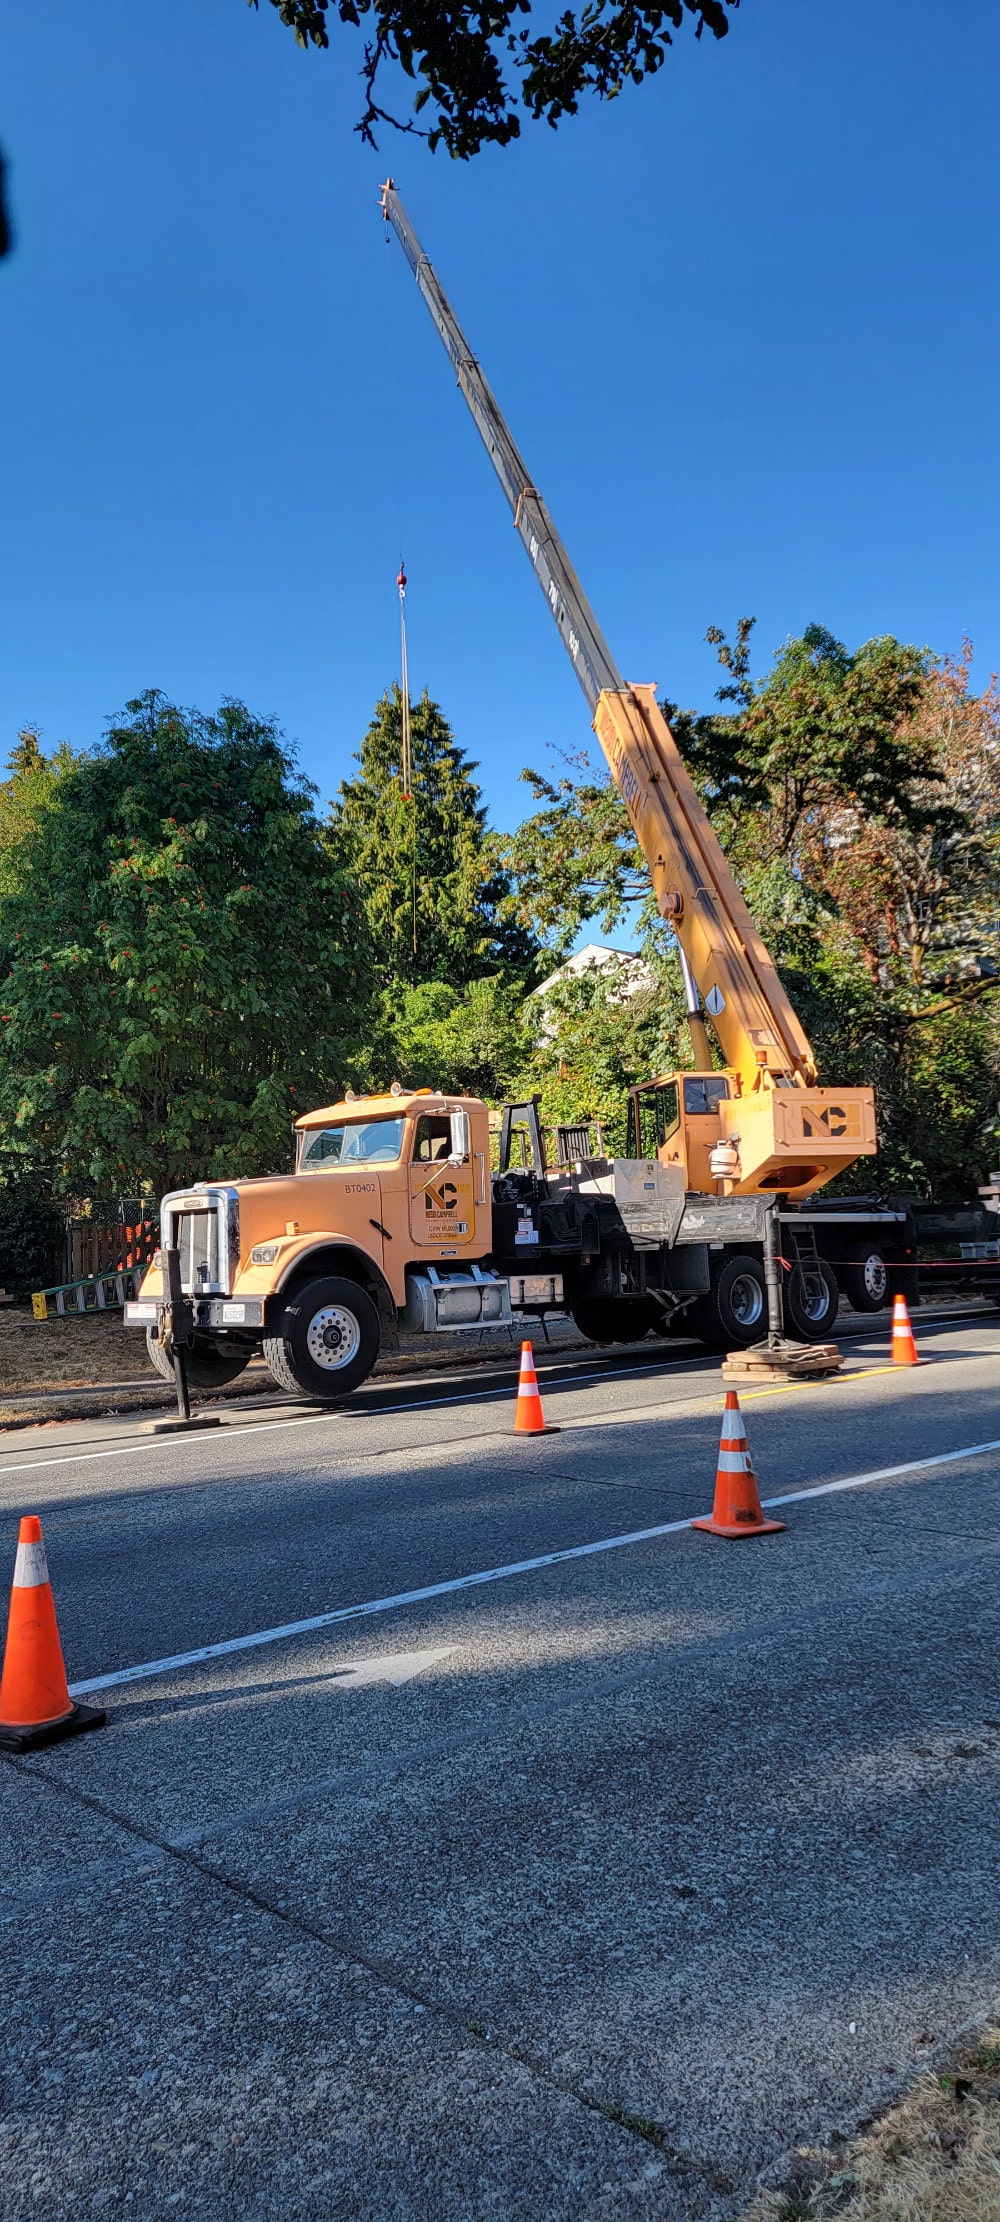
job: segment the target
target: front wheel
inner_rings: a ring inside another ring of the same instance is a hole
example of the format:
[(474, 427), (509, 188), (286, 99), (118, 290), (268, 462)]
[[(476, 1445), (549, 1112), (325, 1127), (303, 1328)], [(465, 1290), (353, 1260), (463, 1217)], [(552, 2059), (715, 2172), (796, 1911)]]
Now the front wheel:
[(786, 1323), (791, 1337), (806, 1343), (825, 1340), (834, 1330), (839, 1309), (839, 1290), (836, 1278), (830, 1266), (824, 1260), (818, 1260), (808, 1268), (808, 1276), (796, 1265), (789, 1277), (784, 1290), (784, 1306)]
[[(250, 1351), (246, 1349), (232, 1349), (222, 1353), (209, 1343), (203, 1343), (196, 1337), (194, 1344), (186, 1350), (186, 1375), (189, 1388), (209, 1392), (222, 1388), (239, 1376), (249, 1364)], [(159, 1343), (154, 1330), (146, 1329), (147, 1353), (152, 1366), (163, 1379), (174, 1385), (176, 1377), (173, 1362), (165, 1347)]]
[(277, 1333), (264, 1336), (264, 1360), (278, 1385), (291, 1393), (324, 1402), (340, 1401), (368, 1377), (378, 1357), (380, 1336), (377, 1309), (362, 1287), (349, 1279), (332, 1277), (313, 1280), (290, 1294), (279, 1321)]

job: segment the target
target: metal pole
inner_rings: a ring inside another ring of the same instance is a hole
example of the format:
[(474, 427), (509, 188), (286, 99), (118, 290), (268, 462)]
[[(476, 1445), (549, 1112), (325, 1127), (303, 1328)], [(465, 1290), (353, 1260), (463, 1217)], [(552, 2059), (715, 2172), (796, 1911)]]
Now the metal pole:
[(711, 1053), (705, 1021), (701, 1011), (697, 986), (684, 949), (678, 940), (677, 947), (684, 989), (687, 1020), (691, 1041), (694, 1069), (702, 1071), (712, 1071)]
[(186, 1368), (186, 1347), (188, 1332), (187, 1309), (182, 1287), (180, 1253), (177, 1247), (163, 1249), (162, 1254), (169, 1315), (170, 1350), (174, 1370), (179, 1417), (185, 1421), (190, 1420), (190, 1402)]
[(784, 1332), (780, 1253), (778, 1239), (778, 1214), (776, 1204), (772, 1203), (766, 1210), (764, 1241), (764, 1267), (768, 1313), (768, 1348), (778, 1348), (784, 1344)]

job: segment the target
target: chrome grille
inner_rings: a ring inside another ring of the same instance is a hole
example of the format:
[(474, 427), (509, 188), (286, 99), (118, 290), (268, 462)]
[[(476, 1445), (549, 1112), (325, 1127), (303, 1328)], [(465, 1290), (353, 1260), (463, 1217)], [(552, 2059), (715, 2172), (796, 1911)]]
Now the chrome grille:
[(219, 1258), (218, 1221), (215, 1213), (207, 1210), (193, 1212), (181, 1211), (174, 1220), (175, 1241), (180, 1253), (182, 1285), (186, 1291), (215, 1288), (219, 1280)]
[(164, 1197), (161, 1206), (161, 1241), (164, 1247), (176, 1247), (180, 1254), (181, 1284), (185, 1295), (227, 1295), (231, 1293), (239, 1261), (238, 1195), (230, 1188), (207, 1187), (190, 1192), (176, 1192)]

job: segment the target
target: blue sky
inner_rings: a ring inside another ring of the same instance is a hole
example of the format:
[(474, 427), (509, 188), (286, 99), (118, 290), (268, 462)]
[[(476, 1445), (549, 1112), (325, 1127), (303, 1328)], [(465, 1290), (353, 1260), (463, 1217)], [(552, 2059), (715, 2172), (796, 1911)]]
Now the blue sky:
[(86, 8), (7, 0), (0, 29), (0, 133), (10, 162), (19, 251), (0, 271), (2, 426), (0, 752), (33, 720), (46, 744), (90, 745), (125, 698), (150, 684), (206, 709), (230, 693), (277, 717), (324, 798), (347, 771), (375, 699), (397, 672), (396, 572), (401, 543), (409, 577), (411, 682), (436, 696), (481, 771), (494, 821), (512, 825), (529, 804), (517, 771), (588, 742), (586, 708), (397, 244), (385, 248), (376, 185), (390, 169), (561, 529), (621, 668), (691, 706), (708, 708), (718, 679), (705, 628), (756, 614), (759, 669), (783, 638), (817, 618), (851, 643), (886, 630), (947, 650), (972, 634), (979, 682), (1000, 659), (998, 414), (1000, 183), (995, 152), (1000, 23), (994, 0), (968, 0), (961, 34), (938, 0), (745, 0), (727, 42), (682, 40), (658, 79), (553, 131), (526, 123), (520, 144), (463, 166), (390, 133), (375, 154), (351, 132), (361, 104), (355, 35), (337, 33), (333, 53), (302, 55), (266, 4), (256, 16), (238, 0), (89, 0)]

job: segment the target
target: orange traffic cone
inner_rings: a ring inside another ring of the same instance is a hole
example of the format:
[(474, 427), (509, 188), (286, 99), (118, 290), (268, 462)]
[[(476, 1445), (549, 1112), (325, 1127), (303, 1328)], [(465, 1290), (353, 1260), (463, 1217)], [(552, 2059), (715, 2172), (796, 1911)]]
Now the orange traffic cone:
[(21, 1519), (11, 1598), (0, 1697), (0, 1750), (25, 1751), (104, 1724), (106, 1712), (73, 1702), (68, 1688), (39, 1518), (27, 1515)]
[(892, 1329), (891, 1361), (894, 1366), (914, 1366), (922, 1362), (918, 1354), (905, 1300), (901, 1293), (894, 1298)]
[(727, 1390), (722, 1429), (712, 1517), (693, 1520), (691, 1526), (732, 1539), (784, 1530), (787, 1523), (764, 1519), (757, 1483), (752, 1466), (738, 1396), (735, 1390)]
[(558, 1427), (548, 1425), (545, 1421), (539, 1392), (531, 1341), (523, 1340), (521, 1348), (521, 1360), (514, 1428), (514, 1432), (534, 1435), (559, 1431)]

